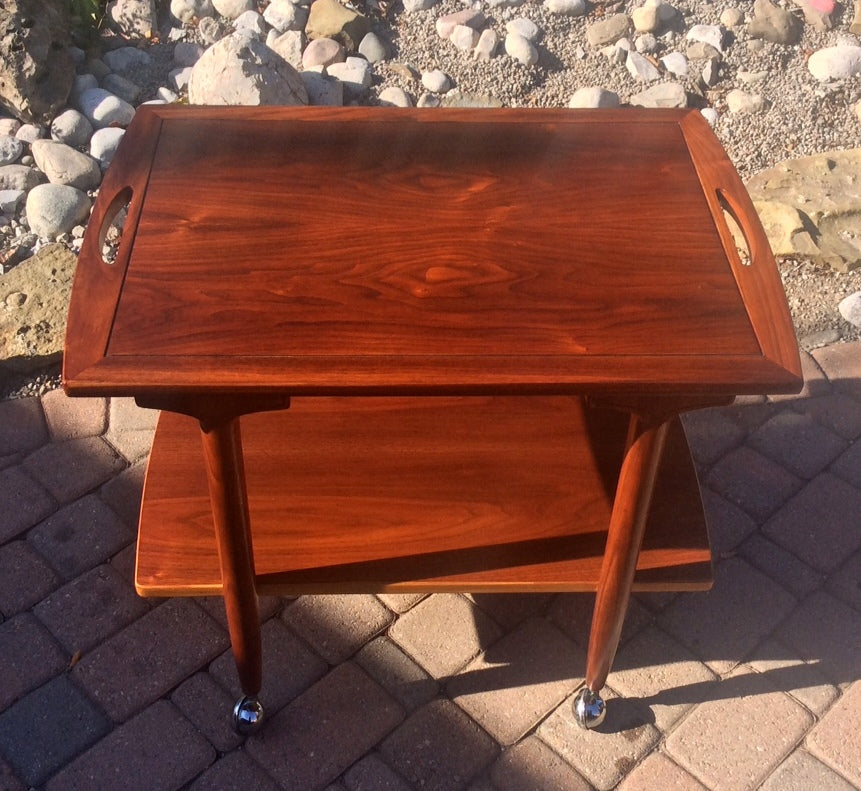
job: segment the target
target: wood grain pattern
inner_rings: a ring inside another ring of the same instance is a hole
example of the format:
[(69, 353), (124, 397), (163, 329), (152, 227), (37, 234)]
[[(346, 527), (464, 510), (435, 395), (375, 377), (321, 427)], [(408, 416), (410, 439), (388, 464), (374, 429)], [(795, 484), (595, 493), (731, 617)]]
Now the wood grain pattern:
[[(511, 398), (295, 399), (289, 411), (244, 416), (242, 426), (258, 590), (262, 593), (406, 590), (596, 590), (619, 469), (625, 445), (627, 416), (616, 412), (586, 409), (578, 398)], [(183, 595), (221, 592), (221, 579), (196, 421), (164, 412), (160, 422), (148, 470), (138, 546), (137, 586), (143, 595)], [(681, 429), (675, 422), (638, 567), (639, 589), (702, 589), (710, 584), (710, 556), (696, 480)]]
[[(799, 386), (798, 371), (785, 338), (788, 315), (773, 262), (763, 261), (750, 288), (728, 260), (724, 227), (716, 222), (715, 189), (744, 190), (706, 125), (685, 111), (449, 110), (432, 113), (374, 108), (154, 108), (139, 114), (155, 144), (122, 150), (115, 181), (133, 183), (142, 203), (122, 248), (124, 277), (114, 316), (107, 348), (68, 368), (66, 384), (71, 392), (156, 393), (161, 389), (228, 390), (272, 389), (293, 395), (404, 392), (576, 392), (589, 388), (728, 393), (787, 390)], [(79, 323), (68, 339), (72, 351), (91, 342), (93, 334)], [(79, 265), (88, 271), (100, 268), (86, 250)], [(744, 223), (758, 228), (756, 216), (743, 205)]]

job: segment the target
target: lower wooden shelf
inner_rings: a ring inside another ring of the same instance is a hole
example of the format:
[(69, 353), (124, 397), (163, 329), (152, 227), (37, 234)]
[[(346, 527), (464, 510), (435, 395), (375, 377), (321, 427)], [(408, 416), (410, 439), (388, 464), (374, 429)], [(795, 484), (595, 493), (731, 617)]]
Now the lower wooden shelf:
[[(594, 591), (597, 586), (616, 481), (624, 449), (628, 419), (626, 414), (590, 408), (578, 397), (296, 398), (288, 410), (245, 416), (241, 422), (258, 592), (264, 594), (406, 591)], [(222, 591), (199, 429), (195, 420), (171, 413), (161, 414), (147, 472), (139, 531), (136, 584), (141, 595), (212, 595)], [(634, 590), (707, 590), (712, 580), (708, 538), (696, 477), (680, 422), (676, 419), (669, 434), (636, 573)]]

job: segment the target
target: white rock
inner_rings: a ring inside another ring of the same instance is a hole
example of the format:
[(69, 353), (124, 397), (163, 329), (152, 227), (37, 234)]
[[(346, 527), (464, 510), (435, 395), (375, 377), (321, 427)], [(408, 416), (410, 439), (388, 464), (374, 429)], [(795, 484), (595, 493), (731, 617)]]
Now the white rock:
[(541, 32), (537, 25), (531, 20), (525, 17), (518, 17), (513, 19), (506, 24), (506, 29), (507, 33), (517, 34), (533, 43), (537, 42), (540, 36)]
[(211, 0), (170, 0), (170, 11), (172, 16), (180, 22), (184, 24), (190, 24), (195, 18), (200, 19), (212, 17), (214, 11)]
[(214, 9), (222, 16), (233, 21), (247, 11), (252, 10), (256, 10), (257, 5), (255, 0), (211, 0)]
[(31, 144), (35, 141), (44, 137), (44, 130), (41, 126), (34, 124), (22, 124), (14, 135), (16, 139), (25, 143)]
[[(300, 76), (306, 89), (309, 100), (309, 104), (317, 106), (342, 106), (344, 98), (344, 86), (338, 79), (325, 75), (323, 67), (315, 67), (301, 72)], [(317, 72), (316, 68), (323, 70)]]
[(107, 6), (107, 15), (113, 24), (124, 36), (132, 38), (148, 38), (157, 26), (157, 18), (154, 0), (115, 0)]
[(134, 110), (133, 106), (102, 88), (94, 88), (83, 91), (80, 96), (78, 108), (86, 117), (95, 129), (112, 125), (127, 126), (131, 121), (134, 115)]
[(684, 108), (687, 104), (687, 96), (683, 86), (674, 82), (666, 82), (654, 85), (647, 89), (630, 97), (629, 101), (631, 105), (653, 108)]
[(444, 15), (438, 18), (435, 23), (435, 28), (438, 35), (444, 39), (448, 39), (456, 26), (463, 25), (470, 27), (476, 30), (480, 30), (485, 23), (486, 19), (484, 15), (478, 9), (468, 8), (460, 11)]
[(408, 94), (402, 88), (391, 86), (382, 90), (379, 95), (380, 104), (384, 106), (405, 107), (412, 107), (412, 102)]
[(263, 13), (263, 20), (280, 33), (290, 30), (304, 30), (309, 14), (307, 9), (293, 3), (289, 0), (273, 0)]
[(197, 62), (205, 50), (201, 45), (194, 42), (186, 41), (180, 41), (175, 45), (173, 53), (173, 60), (179, 67), (192, 66)]
[(538, 52), (534, 45), (527, 39), (516, 33), (508, 33), (505, 38), (504, 43), (505, 52), (511, 57), (521, 63), (527, 66), (532, 66), (538, 62)]
[(430, 93), (424, 93), (419, 98), (415, 106), (419, 108), (436, 107), (440, 107), (441, 101), (439, 97)]
[(376, 33), (370, 32), (364, 36), (359, 44), (358, 53), (364, 57), (371, 63), (376, 63), (386, 60), (388, 56), (388, 49), (384, 41)]
[(487, 0), (488, 4), (491, 8), (502, 8), (500, 9), (517, 7), (523, 4), (526, 0)]
[(80, 97), (84, 90), (100, 87), (97, 79), (93, 74), (85, 73), (86, 74), (75, 75), (68, 99), (68, 103), (74, 107), (78, 107), (80, 103)]
[(861, 290), (844, 298), (838, 305), (838, 309), (842, 317), (848, 322), (857, 327), (861, 327)]
[(249, 31), (255, 34), (258, 38), (262, 39), (266, 32), (266, 24), (262, 16), (257, 12), (253, 10), (249, 10), (237, 17), (233, 22), (234, 31)]
[(91, 139), (89, 148), (90, 156), (97, 160), (102, 170), (107, 169), (115, 154), (118, 146), (125, 133), (125, 130), (113, 127), (101, 129), (94, 133)]
[(556, 14), (574, 17), (584, 16), (587, 12), (586, 0), (544, 0), (544, 8), (550, 12)]
[(334, 63), (326, 68), (328, 75), (337, 79), (343, 84), (346, 98), (356, 98), (360, 96), (370, 87), (372, 80), (372, 71), (371, 66), (365, 59), (358, 57), (348, 57), (344, 63)]
[(710, 127), (714, 128), (719, 120), (719, 115), (715, 108), (708, 107), (701, 109), (701, 113), (708, 123)]
[(721, 24), (729, 29), (733, 29), (743, 24), (745, 19), (744, 12), (739, 9), (734, 7), (724, 9), (722, 12), (719, 19)]
[(102, 87), (106, 90), (133, 105), (138, 102), (142, 91), (140, 87), (131, 80), (118, 74), (112, 73), (106, 75), (102, 82)]
[(23, 153), (24, 149), (24, 143), (16, 138), (8, 135), (0, 136), (0, 166), (16, 163)]
[(488, 61), (494, 57), (498, 44), (498, 37), (495, 31), (491, 28), (486, 28), (481, 33), (477, 43), (473, 52), (473, 58), (477, 60)]
[(421, 82), (424, 88), (429, 91), (436, 93), (443, 93), (451, 89), (452, 85), (450, 78), (443, 72), (439, 69), (432, 69), (422, 73)]
[(631, 17), (636, 32), (652, 32), (658, 29), (660, 22), (657, 5), (645, 5), (636, 9), (632, 10)]
[(474, 49), (479, 39), (479, 33), (472, 28), (465, 25), (456, 25), (452, 32), (449, 39), (456, 48), (462, 51), (470, 51)]
[(35, 168), (20, 164), (7, 165), (0, 166), (0, 190), (29, 190), (41, 183), (45, 180), (45, 175)]
[(403, 0), (404, 11), (413, 12), (430, 9), (436, 4), (438, 0)]
[(634, 43), (636, 51), (642, 54), (654, 53), (658, 47), (658, 43), (656, 37), (650, 33), (645, 33), (637, 37)]
[(709, 45), (719, 52), (723, 52), (723, 32), (720, 26), (712, 25), (696, 24), (688, 32), (686, 38), (689, 40)]
[(304, 34), (300, 31), (286, 31), (280, 35), (274, 30), (267, 35), (266, 45), (275, 52), (296, 69), (301, 69), (304, 43)]
[(47, 176), (50, 183), (70, 186), (82, 190), (88, 190), (97, 187), (101, 180), (101, 173), (98, 162), (91, 157), (63, 143), (52, 140), (36, 140), (30, 147), (37, 166)]
[(822, 82), (846, 79), (853, 77), (861, 73), (861, 46), (853, 46), (844, 44), (818, 50), (811, 55), (806, 63), (813, 77)]
[(84, 222), (88, 216), (91, 205), (90, 200), (85, 193), (70, 186), (54, 184), (43, 184), (35, 187), (28, 193), (25, 210), (31, 231), (44, 239), (53, 239), (60, 234), (69, 232), (74, 226)]
[(674, 51), (661, 58), (661, 62), (666, 70), (670, 73), (678, 77), (684, 77), (688, 75), (689, 71), (689, 66), (688, 61), (684, 54)]
[(614, 108), (620, 105), (619, 96), (614, 92), (595, 86), (597, 87), (586, 87), (578, 89), (572, 96), (568, 104), (568, 108)]
[(237, 31), (218, 42), (207, 50), (193, 68), (189, 86), (189, 102), (195, 104), (236, 105), (298, 105), (307, 104), (308, 98), (304, 84), (295, 68), (263, 43), (251, 31)]
[(323, 66), (327, 67), (335, 63), (344, 62), (346, 59), (346, 51), (343, 45), (334, 39), (328, 38), (318, 38), (309, 42), (302, 56), (302, 62), (303, 68), (312, 68), (316, 66)]
[(128, 46), (105, 52), (102, 58), (105, 64), (114, 72), (127, 72), (146, 67), (151, 64), (152, 58), (147, 51), (133, 47)]
[(14, 217), (19, 211), (24, 202), (26, 195), (24, 190), (5, 190), (0, 190), (0, 211), (7, 216)]
[(631, 75), (636, 79), (647, 82), (659, 79), (660, 73), (656, 67), (644, 56), (637, 52), (629, 51), (626, 60), (626, 68)]
[(757, 113), (761, 111), (765, 108), (765, 103), (761, 95), (746, 92), (739, 89), (733, 89), (727, 94), (726, 99), (728, 109), (730, 113), (739, 114)]

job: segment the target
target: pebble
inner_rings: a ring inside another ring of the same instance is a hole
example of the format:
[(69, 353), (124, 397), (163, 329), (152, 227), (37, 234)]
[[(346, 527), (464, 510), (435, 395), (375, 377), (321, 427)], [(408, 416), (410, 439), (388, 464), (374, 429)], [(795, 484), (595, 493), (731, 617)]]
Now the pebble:
[(738, 89), (733, 89), (727, 94), (726, 99), (728, 109), (730, 113), (737, 114), (755, 113), (760, 112), (765, 108), (765, 103), (762, 95), (749, 93)]
[(719, 26), (713, 25), (698, 24), (691, 27), (687, 34), (687, 39), (691, 41), (702, 43), (712, 47), (719, 52), (723, 52), (723, 41), (724, 35), (722, 30)]
[(332, 64), (345, 61), (346, 57), (346, 51), (343, 45), (339, 42), (330, 38), (318, 38), (309, 42), (302, 56), (302, 64), (304, 68), (311, 68), (315, 66), (328, 66)]
[(24, 124), (20, 126), (15, 135), (16, 139), (25, 143), (30, 144), (34, 141), (43, 138), (45, 135), (45, 131), (41, 126), (32, 124)]
[(660, 78), (660, 73), (651, 61), (643, 55), (637, 52), (629, 51), (626, 60), (626, 67), (629, 73), (636, 79), (641, 81), (650, 82)]
[(730, 7), (723, 10), (719, 18), (720, 23), (725, 27), (729, 29), (733, 29), (742, 25), (745, 20), (744, 12), (735, 7)]
[(505, 38), (504, 43), (505, 52), (511, 57), (524, 65), (529, 66), (535, 65), (539, 60), (538, 52), (534, 45), (526, 38), (516, 33), (508, 33)]
[(655, 52), (658, 48), (658, 42), (655, 36), (650, 33), (646, 33), (637, 37), (635, 41), (635, 48), (638, 53), (645, 54), (649, 54)]
[(125, 133), (124, 129), (113, 127), (97, 130), (92, 136), (89, 143), (89, 152), (91, 157), (98, 161), (102, 170), (107, 169), (115, 154), (121, 140)]
[(460, 25), (466, 26), (478, 31), (484, 26), (486, 19), (483, 13), (476, 9), (468, 8), (457, 12), (440, 16), (435, 23), (435, 28), (438, 35), (444, 39), (448, 39), (455, 28)]
[(717, 111), (712, 107), (701, 108), (701, 113), (706, 120), (710, 127), (714, 128), (719, 120), (719, 115)]
[(14, 137), (7, 135), (2, 135), (0, 138), (0, 165), (5, 165), (14, 164), (22, 156), (24, 149), (24, 143), (20, 140)]
[(80, 190), (94, 189), (101, 182), (101, 172), (98, 162), (91, 157), (63, 143), (51, 140), (37, 140), (32, 144), (31, 149), (37, 166), (47, 177), (50, 183), (74, 187)]
[(402, 88), (394, 86), (390, 86), (382, 90), (379, 95), (380, 104), (384, 106), (405, 107), (412, 107), (412, 102), (408, 94)]
[(101, 88), (90, 88), (82, 92), (79, 97), (79, 109), (95, 129), (112, 125), (127, 126), (131, 121), (134, 115), (134, 107), (120, 98)]
[(525, 17), (518, 17), (509, 21), (506, 25), (506, 29), (507, 33), (519, 35), (531, 42), (535, 43), (540, 39), (541, 32), (538, 26), (531, 20)]
[(577, 17), (584, 16), (588, 9), (585, 0), (545, 0), (543, 7), (552, 13), (566, 16)]
[(444, 72), (439, 69), (432, 69), (422, 73), (421, 78), (421, 82), (424, 88), (429, 91), (435, 93), (443, 93), (451, 89), (452, 85), (450, 78)]
[(147, 51), (135, 47), (127, 46), (108, 51), (103, 56), (103, 60), (106, 66), (113, 72), (120, 72), (133, 71), (148, 66), (151, 62), (152, 58)]
[(473, 50), (477, 44), (479, 39), (479, 33), (472, 28), (465, 25), (457, 25), (450, 34), (449, 39), (454, 46), (459, 50), (467, 52)]
[(304, 30), (309, 14), (307, 9), (288, 0), (273, 0), (263, 13), (263, 19), (267, 24), (280, 33), (290, 30)]
[(838, 309), (842, 317), (848, 322), (856, 327), (861, 327), (861, 290), (846, 297), (839, 302)]
[(85, 146), (93, 133), (93, 127), (84, 115), (80, 112), (71, 108), (65, 110), (54, 118), (50, 130), (52, 139), (59, 141), (75, 148), (79, 148)]
[(618, 94), (600, 87), (585, 87), (577, 90), (572, 96), (567, 105), (571, 108), (612, 108), (619, 107), (620, 101)]
[(616, 13), (589, 25), (586, 30), (586, 36), (588, 43), (594, 47), (601, 47), (612, 44), (628, 34), (631, 24), (630, 20), (624, 13)]
[(687, 96), (684, 88), (681, 84), (674, 82), (666, 82), (654, 85), (649, 88), (630, 97), (629, 103), (635, 106), (640, 106), (650, 108), (682, 108), (687, 106)]
[(132, 105), (138, 102), (141, 96), (142, 90), (136, 83), (119, 74), (110, 73), (102, 81), (102, 87), (106, 90), (122, 99)]
[(811, 54), (807, 62), (808, 69), (813, 76), (821, 82), (826, 82), (851, 78), (861, 73), (861, 46), (846, 45), (844, 44), (821, 49)]
[(0, 165), (0, 190), (29, 190), (42, 183), (45, 179), (43, 174), (36, 169), (23, 164)]
[(375, 33), (370, 32), (362, 38), (358, 48), (358, 53), (371, 63), (377, 63), (388, 59), (388, 48), (383, 40)]
[(482, 61), (489, 61), (494, 57), (498, 44), (498, 34), (491, 28), (487, 28), (481, 32), (473, 53), (473, 58)]
[(674, 51), (661, 58), (661, 62), (667, 72), (678, 77), (686, 77), (689, 72), (689, 68), (688, 59), (680, 52)]
[(347, 57), (345, 62), (333, 64), (327, 67), (328, 75), (337, 78), (343, 85), (346, 98), (354, 99), (359, 97), (371, 86), (372, 78), (372, 71), (371, 66), (364, 58), (354, 57)]
[(57, 235), (68, 232), (76, 225), (85, 221), (91, 206), (90, 200), (85, 193), (71, 186), (56, 184), (41, 184), (30, 190), (27, 197), (25, 209), (30, 229), (41, 238), (53, 240)]

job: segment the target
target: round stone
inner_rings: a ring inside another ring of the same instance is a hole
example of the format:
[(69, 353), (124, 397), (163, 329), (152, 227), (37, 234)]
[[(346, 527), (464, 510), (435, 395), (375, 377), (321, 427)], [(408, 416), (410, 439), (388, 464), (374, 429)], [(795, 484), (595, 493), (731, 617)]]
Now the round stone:
[(91, 206), (90, 200), (85, 193), (71, 186), (54, 184), (44, 184), (34, 187), (28, 194), (25, 209), (30, 229), (40, 237), (46, 239), (54, 239), (57, 235), (71, 231), (73, 227), (85, 221)]
[(86, 145), (93, 133), (93, 127), (86, 117), (79, 111), (69, 108), (64, 111), (54, 118), (51, 127), (51, 137), (55, 140), (76, 148), (82, 147)]
[(21, 156), (24, 150), (24, 143), (16, 138), (8, 135), (4, 135), (0, 137), (0, 165), (6, 165), (15, 163)]
[(422, 73), (421, 81), (424, 88), (429, 91), (435, 93), (443, 93), (451, 89), (452, 86), (450, 78), (440, 69), (432, 69)]

